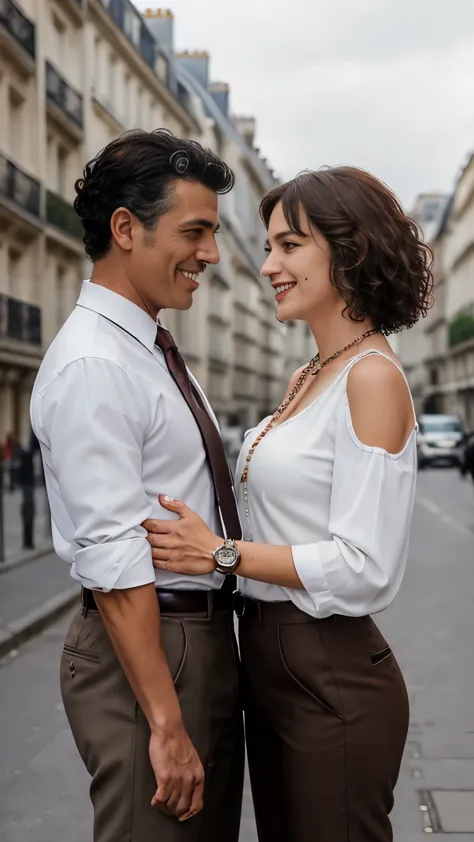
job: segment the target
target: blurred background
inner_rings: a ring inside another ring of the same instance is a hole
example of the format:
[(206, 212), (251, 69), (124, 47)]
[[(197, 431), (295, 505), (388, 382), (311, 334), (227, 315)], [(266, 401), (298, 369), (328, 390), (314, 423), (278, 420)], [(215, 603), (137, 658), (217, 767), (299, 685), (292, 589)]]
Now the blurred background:
[[(395, 840), (414, 842), (430, 831), (474, 841), (474, 675), (472, 654), (474, 571), (474, 115), (474, 0), (331, 0), (292, 0), (244, 0), (228, 6), (221, 0), (175, 0), (171, 9), (150, 7), (142, 0), (0, 0), (0, 652), (5, 701), (1, 724), (6, 759), (0, 771), (0, 839), (9, 842), (60, 840), (80, 842), (90, 837), (87, 783), (71, 742), (57, 688), (57, 660), (68, 612), (78, 595), (66, 565), (52, 554), (49, 516), (38, 449), (29, 422), (29, 395), (44, 351), (75, 305), (82, 279), (91, 274), (83, 253), (80, 224), (73, 211), (74, 185), (85, 162), (126, 129), (165, 127), (214, 149), (236, 173), (236, 190), (221, 199), (220, 265), (208, 269), (191, 311), (166, 314), (165, 320), (218, 414), (229, 459), (233, 466), (244, 432), (279, 405), (292, 371), (315, 354), (314, 341), (303, 325), (277, 323), (271, 287), (260, 276), (265, 235), (257, 210), (265, 191), (303, 169), (347, 163), (367, 168), (390, 185), (434, 249), (435, 300), (427, 319), (392, 339), (408, 375), (420, 422), (418, 441), (420, 473), (408, 573), (399, 598), (381, 619), (406, 675), (412, 706), (411, 732), (395, 816)], [(250, 795), (246, 793), (242, 841), (255, 840)]]

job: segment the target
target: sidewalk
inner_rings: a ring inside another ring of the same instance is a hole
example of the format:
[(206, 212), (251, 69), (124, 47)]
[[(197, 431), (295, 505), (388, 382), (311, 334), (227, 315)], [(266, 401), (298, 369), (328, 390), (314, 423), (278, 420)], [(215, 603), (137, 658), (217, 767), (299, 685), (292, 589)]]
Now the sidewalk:
[(70, 566), (51, 552), (28, 563), (18, 564), (7, 569), (0, 577), (0, 657), (4, 655), (38, 632), (79, 599), (80, 587), (70, 576)]

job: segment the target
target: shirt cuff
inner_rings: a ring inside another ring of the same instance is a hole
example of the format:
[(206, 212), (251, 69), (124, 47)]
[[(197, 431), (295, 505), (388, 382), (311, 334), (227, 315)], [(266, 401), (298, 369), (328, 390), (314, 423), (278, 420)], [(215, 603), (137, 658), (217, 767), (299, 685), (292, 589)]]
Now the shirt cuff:
[(155, 582), (155, 571), (152, 560), (151, 548), (146, 539), (141, 537), (136, 537), (89, 546), (78, 550), (75, 554), (71, 572), (72, 577), (80, 582), (87, 589), (109, 592), (113, 589), (124, 589), (142, 586)]
[[(312, 599), (319, 613), (333, 598), (328, 586), (323, 570), (319, 543), (311, 543), (313, 544), (295, 545), (291, 547), (294, 565), (297, 573), (305, 589)], [(323, 542), (323, 545), (330, 546), (332, 542)]]

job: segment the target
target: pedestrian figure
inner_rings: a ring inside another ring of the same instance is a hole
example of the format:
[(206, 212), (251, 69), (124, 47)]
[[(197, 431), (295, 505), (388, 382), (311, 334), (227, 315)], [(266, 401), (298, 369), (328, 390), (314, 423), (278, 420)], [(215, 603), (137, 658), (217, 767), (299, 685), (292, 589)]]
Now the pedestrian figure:
[(23, 549), (34, 549), (35, 545), (34, 540), (35, 498), (35, 484), (34, 453), (30, 447), (26, 448), (21, 448), (20, 452), (18, 476), (18, 482), (21, 493), (21, 513), (23, 532)]
[(11, 492), (15, 491), (18, 486), (18, 476), (20, 468), (21, 452), (21, 448), (13, 431), (7, 434), (3, 450), (3, 455), (4, 469), (8, 478), (8, 490)]

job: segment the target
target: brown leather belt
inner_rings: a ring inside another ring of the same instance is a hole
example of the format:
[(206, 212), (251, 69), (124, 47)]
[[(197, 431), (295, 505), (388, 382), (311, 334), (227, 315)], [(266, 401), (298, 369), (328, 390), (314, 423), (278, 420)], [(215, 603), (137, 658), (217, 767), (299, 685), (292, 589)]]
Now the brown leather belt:
[[(235, 577), (227, 576), (220, 590), (208, 590), (184, 591), (164, 589), (156, 589), (161, 613), (166, 614), (205, 614), (209, 616), (216, 610), (229, 610), (233, 609), (235, 582)], [(86, 611), (98, 611), (93, 591), (83, 588), (81, 596), (81, 604)]]

